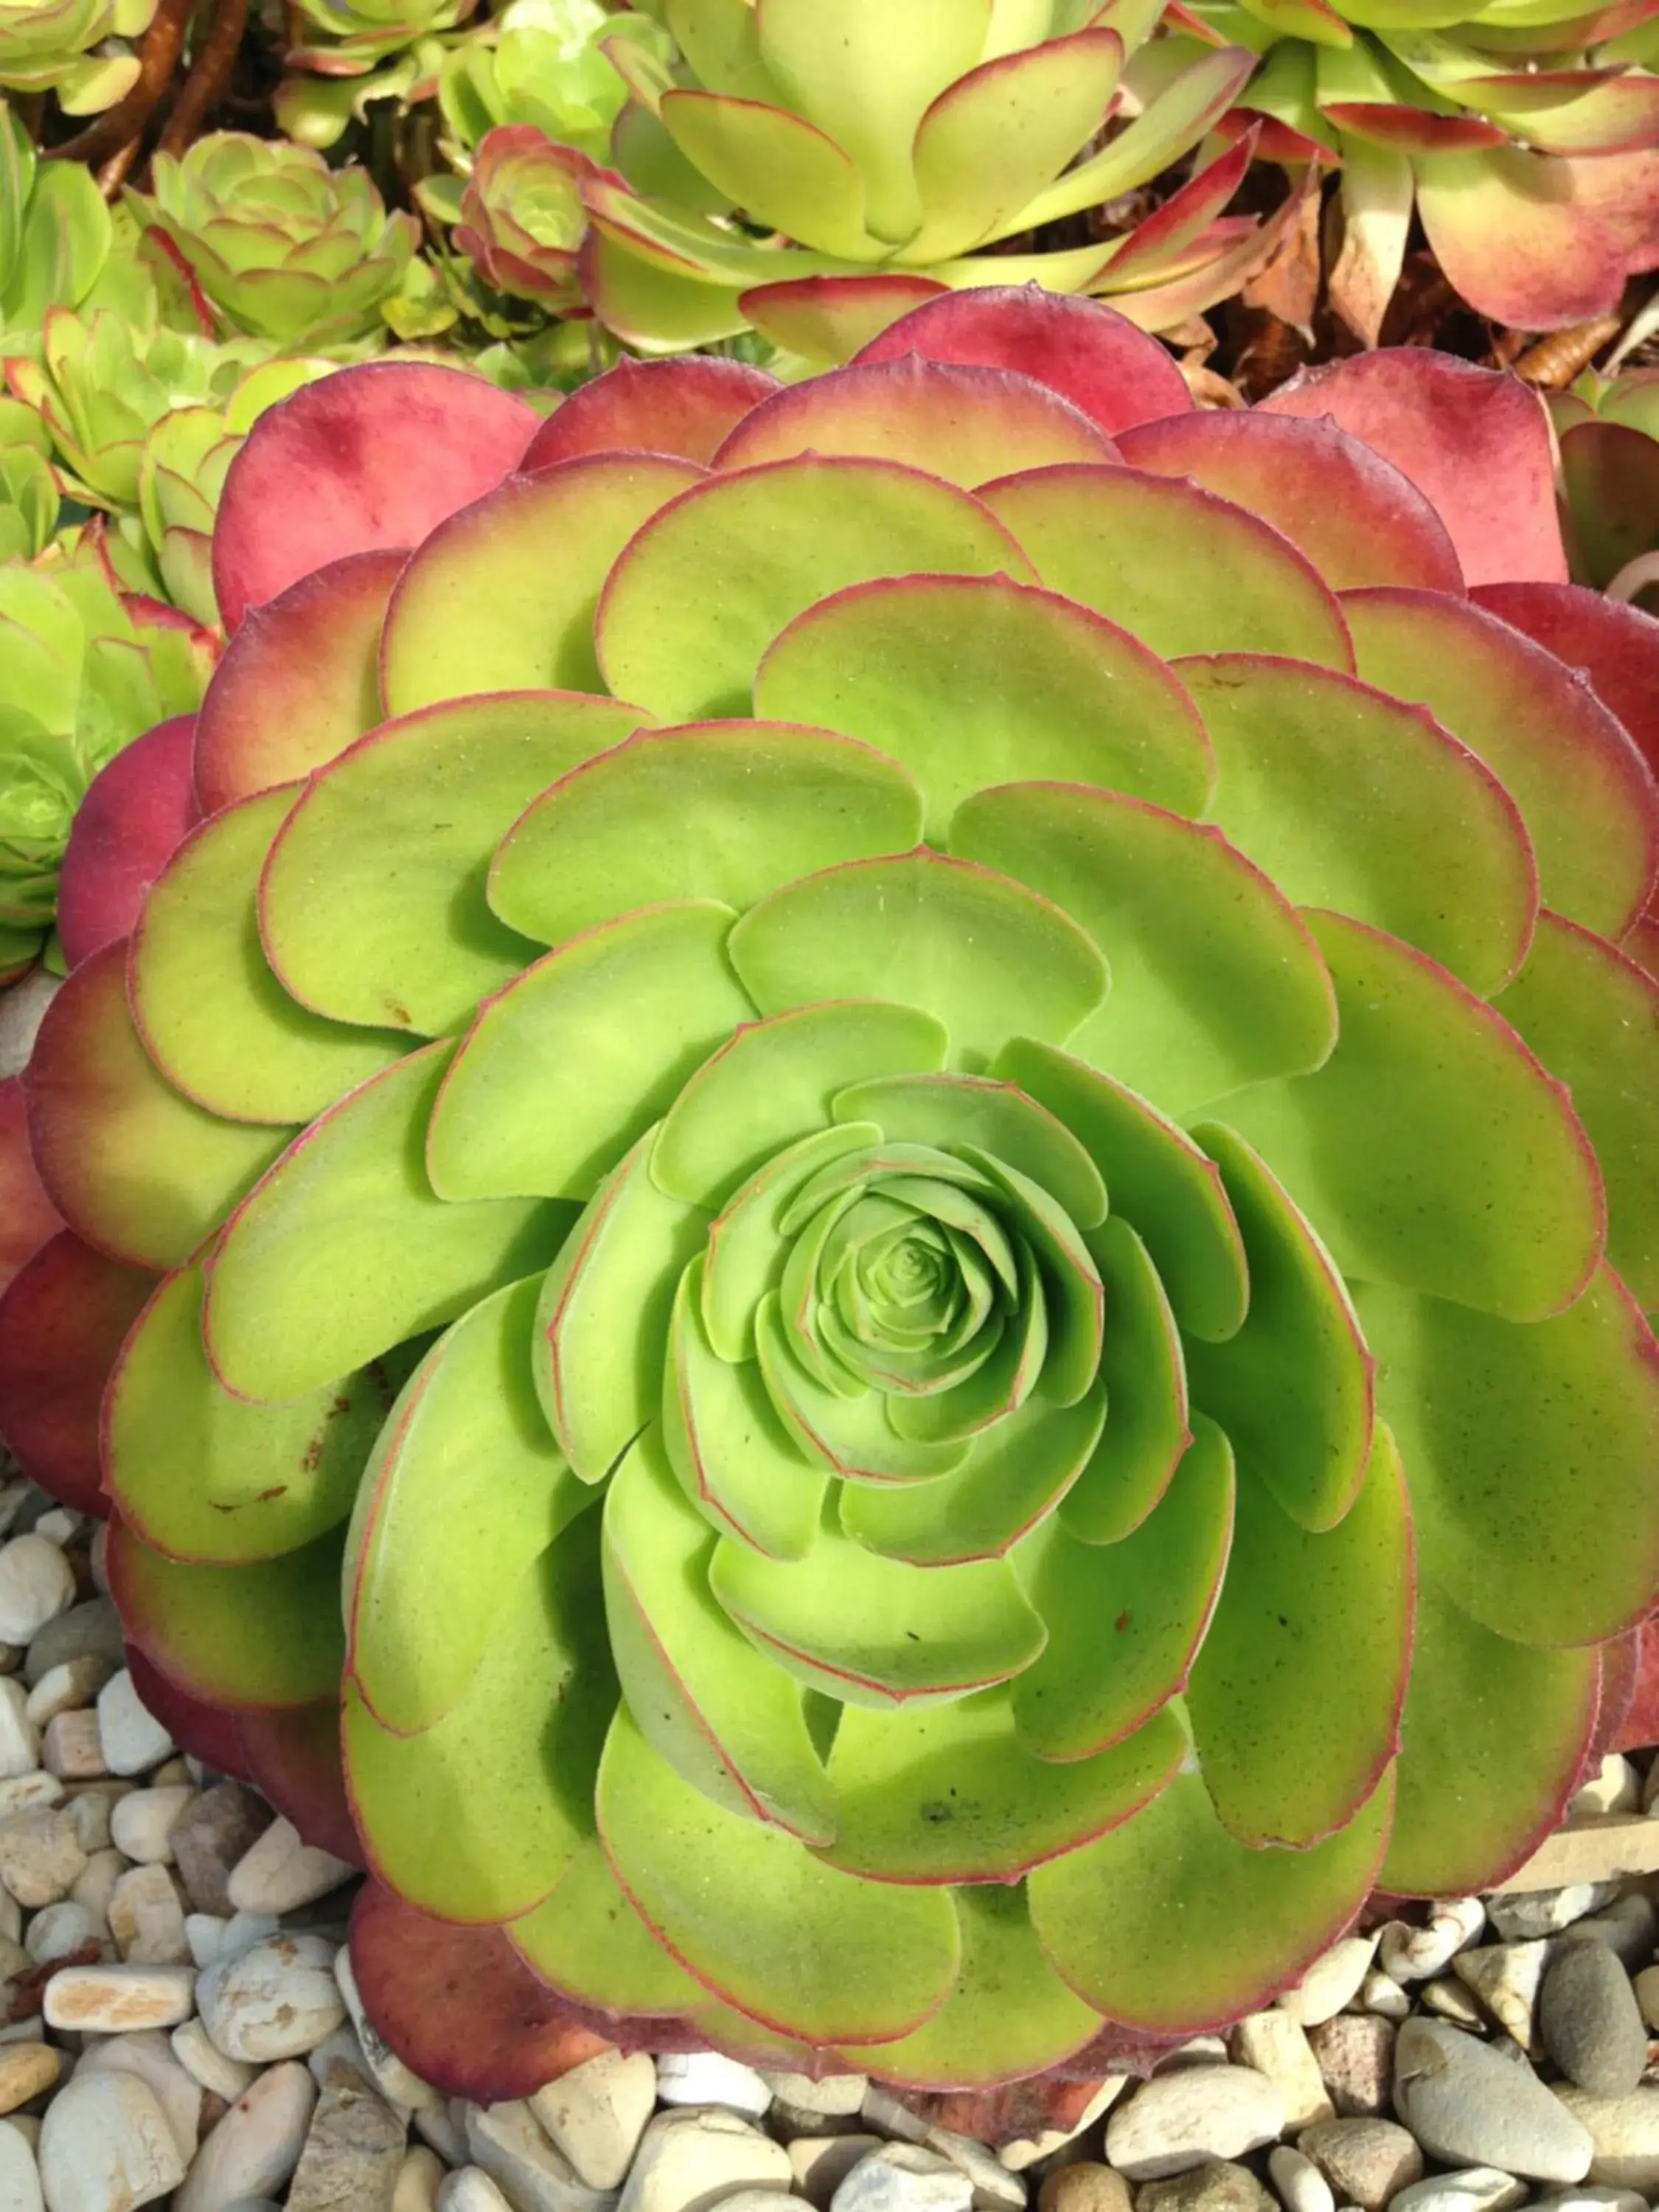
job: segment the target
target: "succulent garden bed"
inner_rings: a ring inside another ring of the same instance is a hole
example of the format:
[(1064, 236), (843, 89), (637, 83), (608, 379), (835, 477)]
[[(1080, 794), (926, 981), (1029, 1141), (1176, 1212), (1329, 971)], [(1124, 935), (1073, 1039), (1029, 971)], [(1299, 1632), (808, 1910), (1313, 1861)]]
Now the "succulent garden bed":
[(1659, 2197), (1659, 622), (1657, 1), (1157, 0), (36, 0), (0, 29), (0, 2212), (759, 2212), (781, 2191), (836, 2212), (1633, 2212)]

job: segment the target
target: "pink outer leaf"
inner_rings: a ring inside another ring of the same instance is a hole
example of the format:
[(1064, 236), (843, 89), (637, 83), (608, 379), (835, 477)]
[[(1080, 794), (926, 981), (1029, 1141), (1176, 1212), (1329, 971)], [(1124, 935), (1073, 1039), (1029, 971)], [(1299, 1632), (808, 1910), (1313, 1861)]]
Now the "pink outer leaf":
[(378, 656), (383, 619), (406, 557), (401, 550), (385, 549), (354, 554), (307, 574), (273, 599), (250, 611), (215, 674), (197, 720), (193, 776), (201, 807), (208, 812), (300, 777), (337, 755), (380, 720)]
[(218, 1771), (244, 1780), (252, 1778), (238, 1723), (239, 1715), (188, 1695), (160, 1673), (135, 1645), (127, 1644), (125, 1660), (143, 1704), (166, 1729), (179, 1748)]
[(1155, 276), (1190, 273), (1189, 258), (1194, 248), (1201, 251), (1219, 229), (1217, 222), (1240, 186), (1256, 150), (1256, 137), (1248, 131), (1214, 161), (1203, 167), (1133, 228), (1108, 264), (1103, 281), (1116, 292)]
[(775, 344), (816, 361), (843, 362), (869, 346), (901, 318), (931, 300), (949, 295), (949, 288), (934, 278), (897, 271), (847, 276), (808, 276), (754, 287), (738, 295), (738, 308)]
[(1635, 608), (1577, 585), (1509, 582), (1480, 586), (1471, 594), (1476, 604), (1528, 636), (1563, 662), (1583, 672), (1598, 697), (1621, 722), (1655, 773), (1659, 776), (1659, 623)]
[(1332, 149), (1323, 143), (1299, 131), (1279, 118), (1265, 114), (1240, 104), (1212, 125), (1212, 135), (1218, 143), (1231, 144), (1248, 131), (1255, 131), (1257, 160), (1286, 167), (1310, 161), (1328, 161)]
[(303, 1840), (355, 1866), (363, 1864), (363, 1851), (349, 1815), (343, 1773), (338, 1705), (332, 1701), (286, 1710), (241, 1710), (234, 1717), (246, 1774), (299, 1832)]
[(1358, 101), (1322, 103), (1320, 112), (1340, 131), (1407, 153), (1452, 153), (1504, 146), (1510, 143), (1509, 131), (1472, 113), (1443, 114), (1399, 104)]
[(1550, 429), (1541, 399), (1517, 380), (1421, 349), (1390, 349), (1304, 372), (1261, 404), (1263, 412), (1328, 420), (1376, 450), (1420, 489), (1445, 524), (1469, 585), (1510, 580), (1565, 582), (1568, 570), (1556, 512)]
[(528, 404), (467, 373), (428, 363), (398, 361), (353, 367), (301, 388), (261, 416), (231, 465), (222, 498), (213, 543), (213, 578), (226, 629), (234, 632), (248, 611), (325, 563), (351, 553), (417, 544), (438, 522), (490, 489), (516, 466), (539, 422)]
[(64, 1224), (40, 1179), (29, 1144), (26, 1103), (21, 1082), (15, 1076), (0, 1082), (0, 1293), (21, 1270)]
[(133, 1322), (154, 1286), (153, 1275), (106, 1258), (65, 1229), (40, 1249), (0, 1297), (0, 1429), (27, 1475), (75, 1510), (105, 1517), (110, 1505), (100, 1487), (100, 1409), (104, 1385)]
[(116, 754), (91, 781), (73, 822), (61, 869), (58, 921), (65, 960), (72, 969), (106, 945), (128, 934), (136, 923), (145, 894), (198, 817), (191, 774), (195, 718), (183, 715), (160, 724)]
[(1009, 371), (929, 362), (914, 356), (855, 365), (781, 390), (737, 426), (714, 458), (717, 469), (748, 468), (807, 453), (872, 455), (908, 463), (967, 489), (1015, 469), (1114, 460), (1117, 448), (1079, 410), (1049, 386)]
[(1422, 156), (1418, 162), (1418, 208), (1431, 244), (1454, 287), (1483, 314), (1526, 330), (1549, 330), (1617, 310), (1627, 275), (1654, 264), (1659, 255), (1659, 155), (1643, 153), (1572, 159), (1508, 146), (1478, 153)]
[(1194, 404), (1178, 367), (1163, 346), (1109, 307), (1048, 292), (1034, 284), (1023, 287), (989, 287), (944, 295), (902, 318), (855, 356), (855, 364), (896, 360), (911, 353), (938, 362), (1012, 370), (1052, 387), (1110, 435), (1138, 423), (1192, 411)]
[(1625, 1752), (1659, 1743), (1659, 1619), (1650, 1618), (1619, 1644), (1603, 1648), (1602, 1668), (1630, 1673), (1626, 1693), (1604, 1748)]
[(526, 473), (579, 455), (622, 450), (654, 452), (707, 465), (728, 434), (754, 408), (780, 389), (777, 380), (753, 367), (712, 356), (690, 356), (647, 363), (626, 359), (565, 399), (533, 435), (520, 465)]
[(603, 2051), (609, 2039), (591, 2029), (568, 2002), (540, 1982), (501, 1929), (457, 1926), (422, 1912), (372, 1879), (356, 1899), (349, 1928), (352, 1960), (365, 2009), (377, 2031), (394, 2051), (422, 2077), (451, 2093), (483, 2102), (523, 2098)]
[(1393, 462), (1330, 422), (1269, 416), (1258, 410), (1194, 412), (1127, 431), (1119, 441), (1127, 465), (1164, 476), (1182, 476), (1271, 521), (1297, 545), (1334, 589), (1389, 581), (1455, 592), (1462, 588), (1462, 573), (1447, 528), (1427, 499)]

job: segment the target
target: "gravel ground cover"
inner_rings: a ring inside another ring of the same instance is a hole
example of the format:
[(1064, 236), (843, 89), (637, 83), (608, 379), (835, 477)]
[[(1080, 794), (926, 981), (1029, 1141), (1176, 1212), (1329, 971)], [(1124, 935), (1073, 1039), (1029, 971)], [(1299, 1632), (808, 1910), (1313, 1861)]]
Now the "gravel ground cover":
[[(990, 2148), (932, 2124), (878, 2083), (763, 2074), (718, 2054), (602, 2053), (525, 2101), (485, 2108), (441, 2096), (387, 2051), (362, 2015), (345, 1939), (354, 1870), (301, 1838), (253, 1792), (182, 1757), (133, 1688), (92, 1526), (17, 1480), (0, 1494), (0, 2212), (767, 2212), (781, 2194), (833, 2212), (1641, 2212), (1659, 2196), (1659, 1926), (1649, 1877), (1454, 1900), (1340, 1941), (1275, 2007), (1169, 2053), (1148, 2081), (1111, 2080), (1064, 2131)], [(1572, 1819), (1659, 1813), (1659, 1763), (1612, 1755), (1573, 1802)]]

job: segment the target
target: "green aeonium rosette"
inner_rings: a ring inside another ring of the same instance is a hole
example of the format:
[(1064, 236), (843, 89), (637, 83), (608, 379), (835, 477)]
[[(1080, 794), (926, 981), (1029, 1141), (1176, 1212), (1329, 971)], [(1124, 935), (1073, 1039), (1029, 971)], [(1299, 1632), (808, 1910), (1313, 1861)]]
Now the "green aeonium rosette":
[[(1501, 1876), (1547, 1829), (1588, 1752), (1617, 1649), (1659, 1580), (1659, 1369), (1642, 1308), (1659, 1297), (1651, 983), (1619, 947), (1650, 895), (1659, 812), (1643, 761), (1590, 683), (1477, 602), (1496, 537), (1329, 422), (1195, 415), (1163, 352), (1101, 312), (1010, 293), (922, 311), (879, 357), (789, 392), (728, 362), (616, 371), (550, 417), (424, 365), (344, 370), (264, 416), (233, 465), (216, 526), (215, 579), (234, 638), (198, 726), (193, 787), (207, 812), (147, 895), (133, 934), (80, 965), (50, 1013), (27, 1079), (35, 1158), (59, 1208), (143, 1300), (103, 1401), (113, 1583), (130, 1634), (174, 1693), (255, 1717), (337, 1716), (350, 1803), (374, 1877), (354, 1954), (370, 2008), (430, 2074), (488, 2095), (532, 2087), (545, 2047), (433, 2002), (398, 2008), (440, 1929), (618, 2034), (694, 2039), (916, 2083), (976, 2087), (1072, 2063), (1113, 2023), (1177, 2036), (1257, 2005), (1350, 1921), (1371, 1888), (1453, 1893)], [(1546, 501), (1505, 551), (1548, 577), (1547, 440), (1533, 398), (1460, 363), (1385, 360), (1422, 451), (1474, 410), (1493, 487)], [(0, 1371), (18, 1371), (32, 1277), (0, 1304)], [(1320, 397), (1340, 415), (1369, 366)]]

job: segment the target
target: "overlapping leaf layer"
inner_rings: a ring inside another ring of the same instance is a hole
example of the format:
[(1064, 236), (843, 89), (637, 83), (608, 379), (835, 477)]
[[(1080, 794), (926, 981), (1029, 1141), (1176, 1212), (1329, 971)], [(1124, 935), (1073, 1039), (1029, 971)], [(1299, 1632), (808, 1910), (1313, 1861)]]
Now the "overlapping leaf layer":
[[(58, 1368), (107, 1364), (100, 1444), (37, 1421), (37, 1469), (116, 1515), (111, 1566), (131, 1636), (173, 1694), (321, 1743), (337, 1713), (351, 1809), (378, 1883), (590, 2014), (915, 2084), (978, 2087), (1077, 2061), (1112, 2025), (1178, 2036), (1257, 2004), (1350, 1921), (1373, 1886), (1434, 1893), (1499, 1877), (1547, 1831), (1615, 1697), (1605, 1650), (1649, 1612), (1659, 1573), (1655, 986), (1630, 952), (1659, 864), (1659, 800), (1540, 537), (1509, 619), (1481, 603), (1494, 533), (1332, 422), (1192, 414), (1164, 355), (1109, 313), (1013, 292), (924, 307), (852, 369), (793, 389), (714, 361), (613, 372), (544, 424), (481, 383), (416, 363), (343, 370), (263, 416), (231, 466), (215, 533), (215, 585), (234, 632), (185, 763), (200, 818), (128, 916), (112, 915), (51, 1011), (26, 1080), (35, 1163), (66, 1222), (0, 1301), (0, 1419), (17, 1435), (50, 1305)], [(1449, 380), (1526, 477), (1543, 419), (1514, 387), (1446, 362), (1421, 370), (1422, 453)], [(530, 2026), (489, 2078), (500, 2093), (547, 2056)]]

